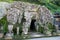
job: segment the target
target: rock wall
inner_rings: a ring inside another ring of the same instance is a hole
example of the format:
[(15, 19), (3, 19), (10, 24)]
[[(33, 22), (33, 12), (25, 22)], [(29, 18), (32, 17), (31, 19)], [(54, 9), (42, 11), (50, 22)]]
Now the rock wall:
[[(23, 18), (27, 21), (23, 22), (23, 32), (26, 31), (25, 35), (26, 34), (28, 33), (28, 29), (30, 26), (31, 21), (32, 19), (36, 19), (36, 23), (34, 24), (38, 25), (36, 24), (41, 24), (43, 27), (43, 24), (45, 24), (44, 27), (48, 29), (47, 24), (46, 26), (47, 22), (51, 22), (52, 24), (52, 16), (50, 10), (47, 10), (49, 9), (44, 6), (39, 5), (35, 4), (27, 3), (28, 2), (24, 3), (26, 2), (15, 1), (11, 3), (10, 4), (8, 8), (6, 8), (7, 15), (6, 13), (7, 17), (7, 19), (9, 23), (15, 24), (17, 22), (20, 24), (22, 20), (22, 18)], [(37, 27), (36, 25), (37, 29), (39, 28)], [(23, 16), (24, 14), (24, 18)]]
[(0, 19), (4, 18), (2, 17), (6, 15), (6, 11), (8, 10), (5, 9), (11, 7), (9, 6), (10, 4), (6, 2), (0, 2)]

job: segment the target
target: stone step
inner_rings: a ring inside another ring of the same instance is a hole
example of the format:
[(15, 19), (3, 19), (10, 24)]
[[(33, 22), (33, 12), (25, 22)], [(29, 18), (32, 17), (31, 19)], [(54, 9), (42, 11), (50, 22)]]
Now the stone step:
[(41, 37), (46, 36), (46, 35), (35, 32), (31, 32), (29, 33), (30, 37)]

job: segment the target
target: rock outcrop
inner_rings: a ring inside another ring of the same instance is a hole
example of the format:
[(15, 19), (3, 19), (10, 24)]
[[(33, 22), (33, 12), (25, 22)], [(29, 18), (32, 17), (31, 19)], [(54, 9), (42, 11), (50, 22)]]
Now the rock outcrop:
[(8, 10), (5, 9), (10, 7), (10, 4), (6, 2), (0, 2), (0, 19), (4, 18), (2, 17), (6, 15), (6, 11)]
[[(12, 23), (13, 24), (17, 23), (15, 22), (21, 23), (22, 18), (26, 19), (25, 20), (25, 22), (23, 22), (23, 33), (25, 30), (26, 34), (25, 32), (26, 35), (28, 33), (28, 29), (30, 25), (32, 19), (35, 19), (36, 21), (36, 23), (35, 23), (38, 30), (38, 28), (37, 24), (40, 24), (47, 29), (49, 28), (47, 26), (48, 22), (52, 22), (52, 16), (50, 10), (47, 10), (49, 9), (44, 6), (39, 5), (35, 4), (27, 3), (28, 2), (24, 3), (26, 2), (15, 1), (11, 3), (9, 7), (8, 7), (6, 11), (7, 11), (7, 18), (8, 22)], [(24, 18), (23, 16), (24, 14)], [(43, 25), (44, 24), (46, 25)]]

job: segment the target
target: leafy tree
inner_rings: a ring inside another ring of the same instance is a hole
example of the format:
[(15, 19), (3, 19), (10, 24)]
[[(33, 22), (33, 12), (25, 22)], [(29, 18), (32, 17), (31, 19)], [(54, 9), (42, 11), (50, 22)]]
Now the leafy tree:
[(51, 2), (56, 5), (60, 6), (60, 0), (52, 0)]

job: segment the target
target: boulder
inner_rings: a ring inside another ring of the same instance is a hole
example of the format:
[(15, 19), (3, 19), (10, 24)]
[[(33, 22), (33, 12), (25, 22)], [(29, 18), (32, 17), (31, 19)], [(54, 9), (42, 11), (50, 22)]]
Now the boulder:
[(0, 19), (4, 17), (2, 16), (5, 16), (7, 11), (6, 12), (6, 8), (9, 8), (10, 6), (10, 4), (6, 2), (0, 2)]

